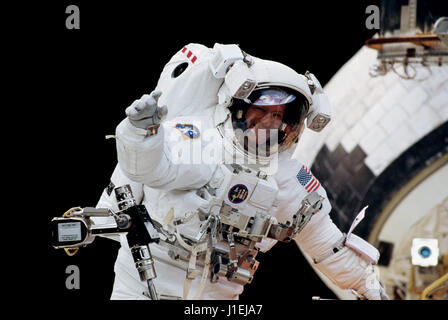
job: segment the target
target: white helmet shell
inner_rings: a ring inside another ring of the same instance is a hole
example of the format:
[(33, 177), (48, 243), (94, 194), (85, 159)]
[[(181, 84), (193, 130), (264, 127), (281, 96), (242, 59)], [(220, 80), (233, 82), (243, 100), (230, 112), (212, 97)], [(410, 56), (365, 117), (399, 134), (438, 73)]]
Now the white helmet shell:
[[(308, 103), (309, 108), (306, 112), (306, 116), (312, 112), (313, 104), (312, 94), (308, 82), (308, 78), (298, 73), (291, 68), (283, 64), (278, 62), (251, 57), (253, 62), (249, 69), (252, 73), (257, 83), (255, 90), (274, 87), (280, 87), (287, 88), (296, 92), (304, 97)], [(269, 156), (264, 157), (247, 152), (237, 141), (232, 122), (232, 116), (229, 109), (233, 99), (226, 88), (224, 83), (220, 89), (218, 94), (219, 102), (215, 112), (214, 123), (217, 128), (225, 140), (226, 149), (233, 148), (227, 152), (233, 152), (237, 151), (237, 155), (243, 156), (251, 163), (256, 163), (264, 165), (268, 164), (276, 154), (273, 153)]]

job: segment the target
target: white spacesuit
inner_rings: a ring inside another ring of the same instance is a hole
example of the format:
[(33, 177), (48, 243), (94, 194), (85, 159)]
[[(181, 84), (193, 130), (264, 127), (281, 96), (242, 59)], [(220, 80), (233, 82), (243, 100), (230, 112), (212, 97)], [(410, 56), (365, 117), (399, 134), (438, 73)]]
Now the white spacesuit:
[[(254, 259), (258, 251), (268, 251), (277, 241), (292, 239), (315, 260), (315, 266), (341, 288), (351, 289), (368, 299), (380, 299), (385, 297), (372, 268), (372, 262), (354, 249), (346, 246), (344, 234), (334, 225), (329, 216), (331, 206), (322, 185), (307, 167), (291, 156), (305, 124), (313, 130), (320, 131), (329, 119), (325, 96), (319, 83), (312, 74), (300, 75), (283, 64), (248, 56), (236, 46), (216, 46), (212, 49), (196, 44), (189, 44), (173, 56), (164, 69), (154, 92), (135, 101), (126, 111), (127, 116), (116, 129), (118, 164), (111, 178), (111, 184), (103, 193), (97, 205), (117, 211), (117, 202), (112, 189), (129, 183), (137, 202), (145, 205), (151, 217), (158, 224), (163, 242), (149, 244), (157, 276), (154, 281), (159, 298), (208, 299), (237, 299), (254, 275), (258, 262)], [(121, 246), (115, 266), (116, 275), (111, 299), (145, 299), (146, 284), (140, 280), (125, 237), (121, 236)], [(312, 214), (305, 216), (297, 212), (307, 200), (317, 204)]]

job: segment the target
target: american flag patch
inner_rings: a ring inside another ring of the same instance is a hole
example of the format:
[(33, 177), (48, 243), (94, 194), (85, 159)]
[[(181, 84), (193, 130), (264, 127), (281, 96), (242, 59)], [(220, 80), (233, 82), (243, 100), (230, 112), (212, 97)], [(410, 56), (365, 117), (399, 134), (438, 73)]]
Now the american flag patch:
[(307, 167), (303, 165), (296, 177), (301, 185), (304, 187), (308, 194), (309, 193), (315, 191), (320, 186), (320, 182), (313, 176), (311, 172)]

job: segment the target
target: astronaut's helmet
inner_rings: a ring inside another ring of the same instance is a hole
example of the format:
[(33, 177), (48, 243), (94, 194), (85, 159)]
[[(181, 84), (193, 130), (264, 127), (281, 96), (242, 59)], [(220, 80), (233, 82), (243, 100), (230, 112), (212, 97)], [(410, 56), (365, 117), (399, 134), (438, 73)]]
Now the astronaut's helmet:
[(275, 86), (271, 85), (257, 88), (244, 100), (238, 99), (234, 99), (229, 107), (234, 135), (233, 143), (235, 147), (249, 156), (259, 159), (268, 158), (273, 154), (289, 149), (298, 139), (304, 128), (304, 121), (309, 109), (309, 103), (303, 94), (287, 87)]
[(278, 62), (252, 57), (253, 62), (249, 68), (253, 78), (257, 83), (251, 94), (244, 99), (237, 98), (230, 95), (225, 84), (219, 89), (219, 103), (215, 111), (214, 122), (223, 139), (226, 152), (236, 155), (236, 159), (241, 159), (245, 162), (267, 165), (276, 158), (277, 154), (288, 149), (292, 151), (305, 127), (305, 120), (311, 113), (314, 106), (311, 92), (307, 77), (298, 73), (290, 67)]

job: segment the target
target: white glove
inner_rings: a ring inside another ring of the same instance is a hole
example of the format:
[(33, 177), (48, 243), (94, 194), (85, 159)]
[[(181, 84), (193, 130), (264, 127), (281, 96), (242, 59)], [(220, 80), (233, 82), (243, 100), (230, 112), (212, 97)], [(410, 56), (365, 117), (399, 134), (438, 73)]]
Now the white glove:
[(386, 293), (383, 287), (381, 285), (380, 289), (376, 290), (368, 290), (361, 296), (368, 300), (390, 300), (389, 296)]
[(160, 123), (166, 115), (168, 111), (166, 106), (158, 107), (158, 100), (162, 93), (161, 91), (154, 91), (149, 95), (145, 94), (139, 99), (134, 101), (125, 111), (128, 118), (132, 125), (138, 128), (144, 129), (148, 129), (152, 126)]
[(368, 300), (391, 300), (386, 293), (384, 288), (382, 285), (373, 269), (372, 265), (369, 265), (366, 271), (368, 274), (364, 281), (364, 285), (360, 287), (357, 291), (362, 297)]

